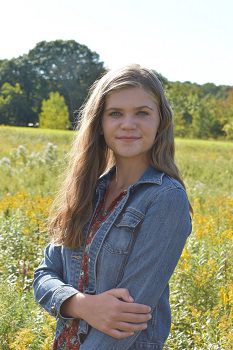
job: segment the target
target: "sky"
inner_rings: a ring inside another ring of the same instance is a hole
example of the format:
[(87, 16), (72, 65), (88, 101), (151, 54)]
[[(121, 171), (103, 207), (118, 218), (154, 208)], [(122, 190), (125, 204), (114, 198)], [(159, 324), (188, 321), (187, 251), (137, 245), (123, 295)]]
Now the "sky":
[(233, 85), (233, 0), (227, 0), (81, 0), (0, 0), (0, 59), (9, 59), (25, 54), (39, 42), (43, 40), (50, 41), (58, 39), (73, 40), (85, 45), (91, 50), (98, 53), (106, 68), (113, 68), (130, 63), (138, 63), (149, 68), (154, 69), (171, 81), (188, 81), (202, 84), (210, 82), (219, 85)]

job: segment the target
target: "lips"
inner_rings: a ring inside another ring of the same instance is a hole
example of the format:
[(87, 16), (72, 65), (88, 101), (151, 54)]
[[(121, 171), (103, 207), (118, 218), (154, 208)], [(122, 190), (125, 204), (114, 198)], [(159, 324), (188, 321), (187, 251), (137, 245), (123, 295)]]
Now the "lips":
[(122, 140), (136, 140), (140, 139), (140, 137), (132, 136), (123, 136), (119, 137), (116, 137), (117, 139)]

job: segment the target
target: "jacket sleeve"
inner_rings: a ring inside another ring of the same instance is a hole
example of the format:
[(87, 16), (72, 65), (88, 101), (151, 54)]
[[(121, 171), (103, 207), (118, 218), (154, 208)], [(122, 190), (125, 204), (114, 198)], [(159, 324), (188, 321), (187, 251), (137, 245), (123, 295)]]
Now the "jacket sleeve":
[[(177, 264), (188, 236), (191, 232), (192, 228), (191, 218), (189, 212), (189, 205), (186, 193), (182, 188), (178, 188), (167, 189), (157, 196), (148, 210), (137, 234), (137, 238), (124, 270), (123, 278), (115, 288), (127, 288), (136, 303), (149, 305), (153, 310), (156, 306)], [(80, 348), (82, 350), (92, 350), (96, 349), (107, 350), (124, 350), (129, 349), (136, 340), (141, 331), (137, 332), (132, 336), (119, 340), (109, 336), (93, 328), (91, 328), (89, 333)]]
[(78, 290), (63, 281), (63, 267), (61, 253), (61, 246), (57, 246), (51, 243), (45, 248), (44, 257), (39, 267), (35, 270), (34, 277), (33, 285), (34, 291), (34, 295), (37, 302), (47, 311), (53, 316), (57, 318), (72, 319), (64, 317), (60, 314), (60, 309), (61, 305), (65, 300), (74, 295), (78, 293)]

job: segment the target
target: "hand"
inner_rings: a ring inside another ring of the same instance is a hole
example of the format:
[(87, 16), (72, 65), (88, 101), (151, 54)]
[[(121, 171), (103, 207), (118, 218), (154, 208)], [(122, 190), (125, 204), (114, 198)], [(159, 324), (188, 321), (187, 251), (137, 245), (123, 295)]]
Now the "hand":
[(147, 328), (147, 321), (151, 318), (149, 306), (140, 304), (133, 303), (133, 302), (127, 289), (120, 288), (118, 289), (112, 289), (97, 295), (84, 295), (87, 297), (87, 301), (85, 309), (85, 313), (82, 318), (93, 327), (108, 335), (118, 339), (122, 339), (133, 335), (135, 331), (139, 331)]
[[(66, 301), (68, 307), (73, 309), (73, 317), (83, 318), (88, 324), (102, 332), (117, 339), (122, 339), (133, 335), (137, 331), (143, 330), (147, 328), (147, 321), (151, 319), (151, 313), (150, 315), (151, 308), (146, 305), (134, 303), (132, 298), (130, 300), (130, 295), (128, 290), (124, 288), (120, 288), (116, 289), (112, 289), (97, 295), (91, 295), (79, 293), (72, 297)], [(72, 304), (68, 305), (69, 300)]]

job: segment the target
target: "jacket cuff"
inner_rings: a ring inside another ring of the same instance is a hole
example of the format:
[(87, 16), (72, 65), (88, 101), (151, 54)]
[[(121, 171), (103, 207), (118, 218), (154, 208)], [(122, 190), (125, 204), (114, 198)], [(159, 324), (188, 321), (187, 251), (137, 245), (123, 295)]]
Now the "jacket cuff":
[(76, 319), (73, 317), (66, 317), (62, 316), (61, 311), (60, 313), (61, 306), (67, 299), (78, 293), (79, 293), (79, 291), (71, 286), (72, 285), (63, 285), (56, 290), (52, 298), (51, 303), (51, 315), (56, 317), (56, 319), (60, 318), (64, 320), (69, 320)]
[(81, 343), (85, 340), (85, 336), (87, 335), (89, 329), (89, 325), (85, 320), (81, 319), (79, 321), (79, 326), (78, 333), (80, 337)]

